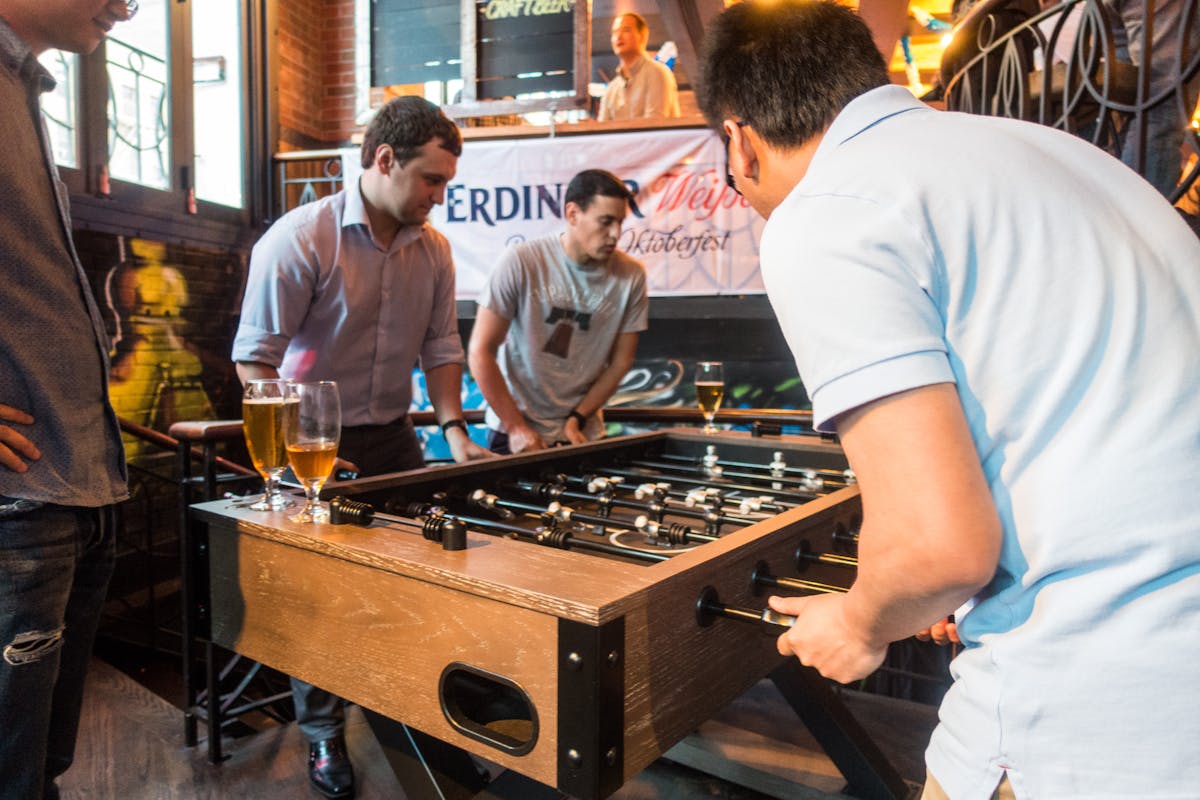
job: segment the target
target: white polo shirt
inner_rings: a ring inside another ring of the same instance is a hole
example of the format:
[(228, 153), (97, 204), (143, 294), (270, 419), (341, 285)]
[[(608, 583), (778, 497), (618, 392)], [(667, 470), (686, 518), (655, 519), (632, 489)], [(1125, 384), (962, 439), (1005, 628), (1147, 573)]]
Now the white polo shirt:
[(804, 179), (772, 215), (761, 242), (762, 271), (770, 297), (810, 395), (818, 427), (833, 431), (840, 413), (904, 389), (954, 381), (1002, 522), (1004, 535), (998, 573), (958, 624), (968, 648), (951, 664), (955, 679), (927, 754), (929, 768), (954, 800), (985, 800), (1006, 770), (1018, 798), (1197, 798), (1200, 790), (1200, 242), (1152, 187), (1121, 163), (1073, 136), (1029, 123), (929, 110), (900, 87), (888, 85), (850, 102), (827, 132)]

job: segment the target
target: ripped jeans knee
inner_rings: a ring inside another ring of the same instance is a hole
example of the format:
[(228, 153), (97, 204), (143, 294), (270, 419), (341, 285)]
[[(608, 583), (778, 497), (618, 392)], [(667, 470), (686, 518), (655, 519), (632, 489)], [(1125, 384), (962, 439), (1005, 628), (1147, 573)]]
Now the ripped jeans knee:
[(33, 631), (17, 634), (9, 644), (3, 648), (3, 660), (14, 667), (37, 662), (62, 648), (63, 642), (64, 627), (60, 627), (55, 630), (49, 631)]

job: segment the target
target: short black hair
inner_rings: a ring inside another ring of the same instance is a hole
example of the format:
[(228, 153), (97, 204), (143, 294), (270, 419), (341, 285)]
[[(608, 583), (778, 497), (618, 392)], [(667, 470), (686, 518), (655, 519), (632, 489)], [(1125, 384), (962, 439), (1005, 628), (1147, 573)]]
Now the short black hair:
[(401, 96), (390, 101), (382, 107), (371, 121), (364, 135), (361, 158), (363, 170), (370, 168), (380, 145), (386, 144), (391, 146), (398, 166), (402, 166), (417, 156), (419, 149), (433, 139), (438, 139), (441, 147), (457, 157), (462, 153), (462, 137), (458, 129), (439, 107), (422, 98), (414, 96)]
[(634, 195), (627, 186), (615, 175), (607, 171), (599, 169), (589, 169), (581, 172), (573, 177), (567, 187), (563, 202), (564, 206), (568, 203), (575, 203), (581, 210), (586, 211), (594, 198), (598, 195), (625, 199), (632, 209), (635, 204)]
[(712, 23), (704, 43), (700, 84), (698, 90), (700, 107), (710, 125), (718, 129), (725, 118), (743, 119), (769, 144), (779, 147), (798, 147), (822, 132), (851, 100), (867, 91), (890, 83), (889, 73), (865, 23), (852, 11), (829, 0), (748, 0), (729, 7)]

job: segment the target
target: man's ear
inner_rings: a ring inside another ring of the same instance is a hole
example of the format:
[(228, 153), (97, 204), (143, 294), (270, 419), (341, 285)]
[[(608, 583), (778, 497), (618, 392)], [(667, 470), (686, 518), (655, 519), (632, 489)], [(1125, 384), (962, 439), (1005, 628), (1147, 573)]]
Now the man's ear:
[(380, 144), (376, 149), (374, 156), (374, 163), (382, 175), (387, 175), (395, 165), (395, 154), (390, 144)]
[(757, 185), (759, 172), (759, 155), (755, 145), (755, 138), (751, 135), (746, 126), (740, 126), (727, 119), (724, 123), (725, 134), (730, 138), (730, 170), (734, 177), (736, 182), (749, 182)]
[(564, 216), (564, 220), (570, 225), (575, 225), (581, 211), (580, 206), (573, 201), (566, 203), (563, 210)]

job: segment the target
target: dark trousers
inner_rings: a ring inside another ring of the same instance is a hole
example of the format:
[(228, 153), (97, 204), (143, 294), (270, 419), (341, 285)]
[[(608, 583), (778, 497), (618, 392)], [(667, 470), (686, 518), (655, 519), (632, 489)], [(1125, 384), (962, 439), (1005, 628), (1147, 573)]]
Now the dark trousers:
[[(410, 419), (406, 416), (390, 424), (343, 427), (338, 452), (339, 457), (352, 462), (359, 468), (359, 476), (364, 477), (424, 467), (423, 450)], [(298, 725), (309, 742), (316, 742), (341, 734), (344, 727), (344, 701), (337, 696), (296, 678), (291, 678), (293, 697)]]
[(489, 428), (486, 430), (486, 441), (487, 447), (490, 451), (500, 455), (511, 455), (508, 433)]
[(54, 780), (69, 768), (73, 760), (86, 668), (115, 561), (114, 507), (80, 508), (44, 505), (27, 509), (13, 508), (12, 500), (0, 497), (0, 800), (34, 800), (59, 797)]

